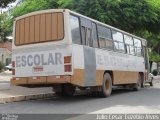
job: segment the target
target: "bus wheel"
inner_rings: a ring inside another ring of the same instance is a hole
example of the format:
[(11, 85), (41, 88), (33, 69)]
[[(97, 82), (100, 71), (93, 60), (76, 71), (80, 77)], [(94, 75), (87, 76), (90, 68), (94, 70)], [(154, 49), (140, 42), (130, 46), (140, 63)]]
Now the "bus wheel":
[(64, 96), (73, 96), (75, 92), (76, 87), (70, 84), (64, 84), (62, 90), (64, 94)]
[(112, 91), (112, 81), (111, 77), (109, 73), (105, 73), (104, 77), (103, 78), (102, 91), (101, 90), (102, 97), (104, 97), (105, 98), (110, 96)]
[(133, 90), (136, 91), (140, 90), (142, 86), (142, 77), (139, 73), (138, 78), (138, 80), (136, 84), (134, 86)]
[(58, 84), (53, 86), (53, 91), (57, 94), (55, 95), (62, 96), (73, 96), (75, 92), (75, 87), (73, 85), (69, 84)]
[(64, 86), (61, 84), (57, 84), (53, 86), (53, 92), (55, 92), (55, 94), (59, 96), (63, 96), (62, 87)]
[(149, 82), (150, 86), (153, 86), (153, 80), (152, 78), (150, 84)]

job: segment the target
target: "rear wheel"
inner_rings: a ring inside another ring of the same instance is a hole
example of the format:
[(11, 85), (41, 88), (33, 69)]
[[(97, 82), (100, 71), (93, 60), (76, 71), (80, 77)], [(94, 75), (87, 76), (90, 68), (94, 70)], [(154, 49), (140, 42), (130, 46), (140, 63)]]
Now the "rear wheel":
[(75, 89), (76, 87), (70, 84), (62, 84), (58, 85), (55, 85), (53, 88), (55, 93), (59, 96), (73, 96), (75, 92)]
[(70, 84), (66, 84), (62, 87), (64, 88), (62, 89), (65, 96), (73, 96), (75, 92), (76, 87)]
[(53, 92), (55, 92), (55, 94), (59, 96), (63, 96), (62, 87), (64, 85), (60, 84), (57, 84), (53, 86)]
[(136, 84), (134, 86), (133, 90), (136, 91), (140, 90), (142, 86), (142, 77), (139, 73), (138, 78), (138, 80)]

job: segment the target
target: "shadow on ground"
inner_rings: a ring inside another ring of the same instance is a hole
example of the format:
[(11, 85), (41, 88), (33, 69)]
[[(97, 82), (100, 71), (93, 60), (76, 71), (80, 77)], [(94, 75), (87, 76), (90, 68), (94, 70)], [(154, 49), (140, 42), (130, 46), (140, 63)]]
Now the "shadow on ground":
[(122, 89), (114, 90), (110, 98), (99, 98), (91, 97), (89, 94), (77, 95), (73, 97), (56, 97), (48, 99), (42, 100), (25, 101), (12, 103), (0, 105), (0, 113), (13, 113), (42, 114), (84, 114), (107, 108), (107, 109), (110, 108), (118, 106), (123, 107), (144, 107), (148, 109), (157, 110), (155, 111), (160, 111), (160, 101), (159, 103), (160, 97), (160, 88), (157, 84), (157, 86), (153, 87), (146, 86), (145, 88), (137, 92), (127, 89)]

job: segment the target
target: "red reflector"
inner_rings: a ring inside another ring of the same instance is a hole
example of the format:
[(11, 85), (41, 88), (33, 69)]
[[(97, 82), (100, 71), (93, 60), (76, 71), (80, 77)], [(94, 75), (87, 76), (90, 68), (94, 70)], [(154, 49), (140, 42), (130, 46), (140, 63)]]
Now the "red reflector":
[(63, 77), (65, 76), (60, 76), (61, 79), (65, 78)]
[(12, 67), (15, 67), (15, 61), (12, 61)]
[(72, 71), (71, 65), (65, 65), (65, 72), (71, 72), (71, 69)]
[(13, 77), (12, 80), (16, 80), (17, 79)]
[(12, 69), (12, 75), (15, 75), (15, 69)]

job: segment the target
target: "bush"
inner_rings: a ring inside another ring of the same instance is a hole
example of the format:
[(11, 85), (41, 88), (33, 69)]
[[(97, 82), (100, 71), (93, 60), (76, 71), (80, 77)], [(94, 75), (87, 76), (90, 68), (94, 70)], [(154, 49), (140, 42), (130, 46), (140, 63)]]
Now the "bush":
[(4, 67), (4, 65), (1, 61), (0, 64), (0, 71), (1, 73)]
[(157, 76), (158, 72), (157, 69), (154, 69), (152, 73), (154, 76)]

